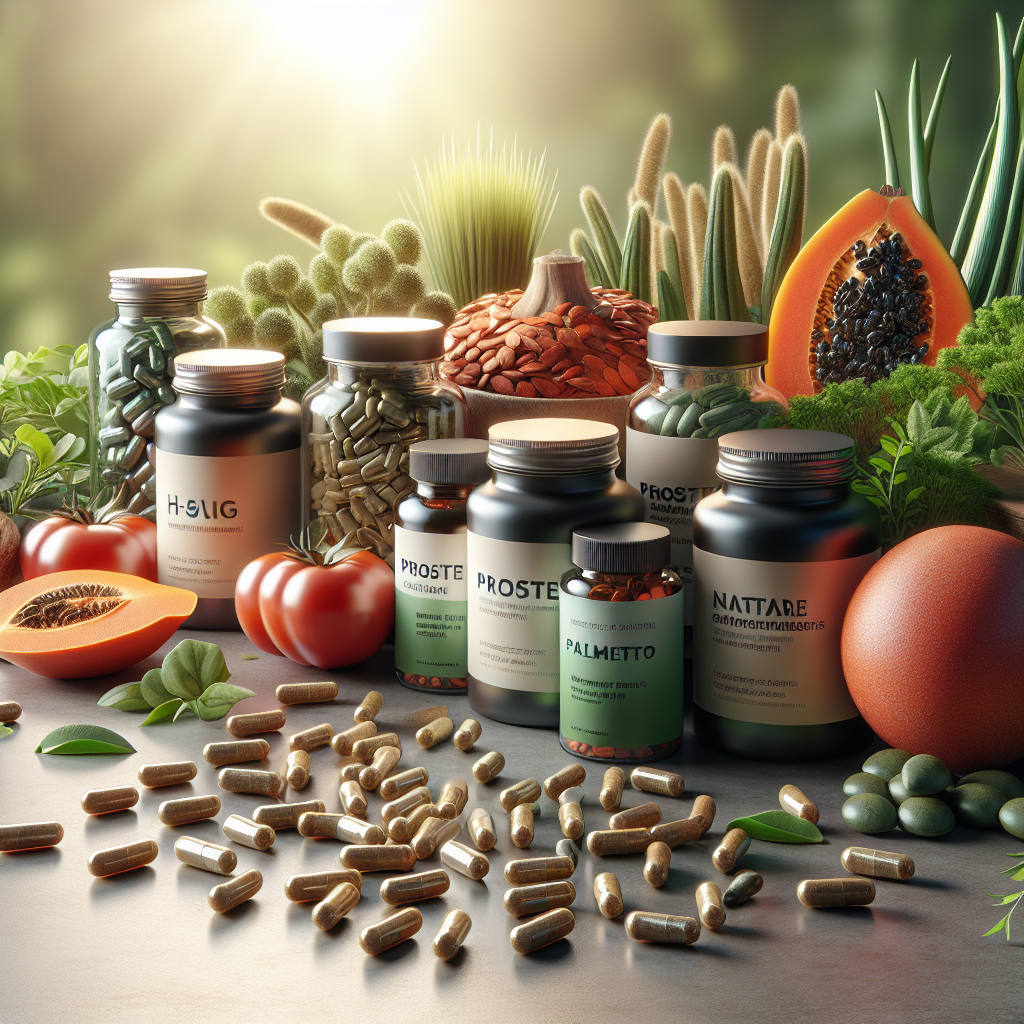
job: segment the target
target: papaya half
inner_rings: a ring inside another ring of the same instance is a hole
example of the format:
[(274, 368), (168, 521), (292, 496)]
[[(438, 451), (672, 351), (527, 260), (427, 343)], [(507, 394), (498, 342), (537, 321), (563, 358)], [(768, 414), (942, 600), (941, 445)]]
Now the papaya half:
[(195, 608), (197, 596), (188, 590), (158, 584), (135, 576), (101, 570), (70, 570), (37, 577), (0, 592), (0, 657), (43, 677), (71, 679), (102, 675), (128, 668), (150, 655), (168, 640)]
[(911, 198), (887, 186), (879, 192), (867, 189), (853, 198), (813, 235), (796, 257), (783, 279), (769, 318), (769, 358), (765, 370), (766, 382), (787, 396), (819, 394), (828, 383), (863, 378), (870, 384), (886, 376), (903, 363), (923, 363), (934, 365), (939, 349), (954, 346), (960, 329), (972, 320), (973, 307), (960, 273), (937, 236), (918, 213)]

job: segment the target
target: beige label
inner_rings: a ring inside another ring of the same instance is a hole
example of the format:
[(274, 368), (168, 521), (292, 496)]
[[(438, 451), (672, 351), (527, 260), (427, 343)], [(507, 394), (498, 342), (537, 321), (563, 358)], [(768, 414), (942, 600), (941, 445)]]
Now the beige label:
[(190, 590), (202, 598), (233, 598), (236, 578), (249, 560), (277, 550), (300, 530), (301, 458), (300, 449), (255, 456), (208, 457), (175, 454), (156, 450), (156, 493), (158, 582)]
[(771, 725), (816, 725), (846, 720), (859, 714), (847, 689), (840, 658), (841, 631), (847, 605), (862, 577), (880, 556), (878, 551), (848, 559), (800, 563), (756, 561), (722, 556), (694, 548), (694, 702), (703, 709), (729, 719)]

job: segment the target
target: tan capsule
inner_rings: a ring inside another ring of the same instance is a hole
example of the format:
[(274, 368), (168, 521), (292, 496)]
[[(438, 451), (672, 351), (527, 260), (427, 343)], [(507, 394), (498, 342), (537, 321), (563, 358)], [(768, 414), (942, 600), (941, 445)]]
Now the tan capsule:
[(587, 847), (589, 852), (597, 856), (619, 855), (644, 852), (652, 840), (650, 830), (643, 828), (622, 830), (599, 830), (590, 832), (587, 837)]
[(625, 773), (620, 767), (612, 766), (605, 771), (599, 801), (603, 810), (611, 812), (617, 810), (620, 805), (626, 778)]
[(468, 829), (470, 836), (477, 848), (483, 852), (493, 849), (496, 843), (496, 833), (491, 815), (484, 808), (475, 808), (470, 815)]
[(817, 806), (795, 785), (788, 784), (781, 788), (779, 794), (780, 805), (783, 809), (796, 816), (817, 825), (820, 816)]
[(385, 801), (391, 801), (420, 786), (425, 786), (429, 780), (429, 774), (426, 768), (420, 767), (416, 767), (391, 775), (380, 783), (379, 794)]
[(511, 812), (513, 808), (519, 804), (533, 802), (537, 800), (541, 793), (541, 785), (536, 779), (527, 778), (501, 791), (499, 798), (499, 803), (506, 812)]
[(96, 877), (104, 877), (140, 868), (150, 864), (158, 855), (158, 846), (155, 841), (149, 839), (98, 851), (90, 856), (87, 863), (88, 869)]
[(420, 747), (426, 750), (432, 748), (449, 737), (454, 729), (454, 724), (449, 717), (440, 717), (432, 721), (418, 730), (415, 735), (416, 740)]
[(510, 835), (513, 845), (520, 849), (526, 849), (531, 846), (534, 838), (534, 814), (527, 804), (519, 804), (513, 808), (510, 817)]
[(750, 847), (750, 838), (744, 830), (739, 828), (735, 828), (727, 832), (721, 843), (712, 855), (713, 864), (721, 873), (728, 873), (732, 870)]
[(359, 784), (365, 791), (375, 791), (381, 782), (398, 764), (401, 758), (401, 752), (399, 748), (386, 746), (377, 750), (373, 755), (371, 763), (360, 771), (358, 777)]
[(357, 759), (352, 758), (351, 760), (346, 759), (346, 763), (342, 764), (339, 774), (339, 782), (354, 781), (358, 782), (360, 775), (366, 766), (365, 764)]
[(437, 705), (419, 709), (410, 716), (409, 720), (417, 729), (440, 717), (444, 717), (449, 715), (449, 710), (447, 706), (443, 705)]
[(361, 896), (361, 891), (350, 882), (344, 881), (335, 886), (326, 897), (315, 906), (312, 912), (312, 922), (323, 931), (329, 931), (337, 925), (359, 901)]
[(437, 803), (439, 815), (444, 818), (454, 818), (463, 810), (468, 800), (468, 786), (466, 780), (462, 778), (454, 778), (445, 783), (442, 789)]
[(227, 719), (226, 728), (228, 733), (237, 737), (245, 737), (262, 733), (278, 731), (286, 725), (286, 714), (282, 709), (262, 712), (232, 716)]
[(261, 805), (255, 808), (251, 819), (258, 824), (267, 825), (277, 831), (293, 828), (297, 828), (300, 817), (306, 813), (325, 812), (325, 803), (320, 800), (311, 800), (302, 802)]
[(702, 824), (701, 831), (701, 835), (707, 832), (711, 827), (715, 818), (716, 812), (716, 805), (714, 800), (710, 796), (704, 795), (698, 795), (694, 802), (690, 817), (700, 819)]
[(285, 780), (279, 773), (275, 772), (230, 767), (221, 769), (218, 775), (218, 785), (226, 791), (239, 794), (248, 794), (273, 797), (279, 797), (285, 789)]
[(337, 839), (337, 824), (343, 815), (337, 813), (323, 812), (305, 812), (298, 817), (297, 827), (299, 834), (308, 838), (324, 838)]
[(385, 825), (389, 824), (392, 820), (400, 816), (408, 816), (417, 807), (431, 802), (431, 795), (428, 788), (424, 786), (420, 786), (384, 804), (381, 810), (381, 817)]
[(219, 913), (223, 913), (235, 908), (253, 897), (262, 887), (263, 879), (259, 870), (251, 869), (211, 889), (208, 895), (208, 903), (213, 910)]
[(332, 749), (340, 756), (348, 756), (352, 754), (354, 743), (360, 740), (377, 734), (377, 725), (371, 721), (366, 721), (353, 726), (346, 730), (336, 733), (331, 742)]
[(431, 803), (424, 803), (416, 807), (407, 815), (401, 815), (391, 819), (388, 825), (389, 838), (398, 843), (409, 843), (425, 820), (432, 817), (439, 817), (436, 806)]
[(392, 905), (399, 905), (438, 897), (447, 892), (450, 886), (450, 876), (442, 868), (389, 878), (380, 884), (380, 894), (383, 901)]
[(337, 682), (331, 681), (323, 681), (311, 683), (295, 683), (279, 685), (276, 689), (275, 694), (278, 701), (283, 704), (290, 705), (316, 703), (332, 701), (338, 696), (339, 688)]
[(265, 851), (272, 846), (276, 838), (276, 833), (270, 826), (258, 823), (250, 819), (237, 814), (231, 814), (223, 823), (222, 830), (227, 837), (238, 844), (260, 851)]
[(468, 752), (472, 750), (476, 741), (478, 740), (482, 732), (482, 727), (479, 721), (472, 719), (465, 719), (453, 736), (453, 742), (457, 749), (464, 752)]
[(491, 751), (477, 760), (472, 767), (472, 774), (476, 781), (485, 784), (490, 782), (500, 774), (505, 765), (504, 755), (497, 751)]
[(444, 919), (440, 930), (433, 940), (432, 947), (436, 956), (445, 962), (451, 960), (462, 946), (470, 931), (472, 922), (468, 914), (459, 908), (448, 913)]
[(412, 847), (404, 844), (365, 846), (347, 845), (342, 849), (340, 859), (342, 866), (363, 872), (388, 871), (409, 871), (416, 864), (416, 857)]
[(64, 835), (64, 829), (59, 822), (37, 822), (0, 826), (0, 852), (15, 852), (54, 847), (60, 843)]
[(294, 791), (301, 791), (309, 782), (311, 766), (311, 758), (308, 752), (300, 748), (289, 753), (286, 762), (285, 778), (289, 787)]
[(645, 865), (643, 871), (644, 878), (652, 887), (659, 888), (667, 882), (671, 861), (671, 849), (662, 841), (653, 841), (647, 846)]
[(194, 762), (188, 761), (143, 765), (138, 772), (138, 781), (146, 788), (156, 788), (184, 783), (192, 780), (197, 774), (197, 768)]
[(290, 876), (286, 882), (284, 890), (286, 898), (294, 902), (320, 901), (339, 885), (344, 882), (350, 883), (361, 892), (362, 884), (362, 877), (359, 871), (349, 868), (342, 868), (337, 870)]
[(322, 723), (293, 734), (289, 738), (289, 747), (291, 751), (299, 750), (310, 752), (320, 749), (329, 745), (334, 735), (333, 726), (328, 723)]
[(366, 822), (351, 815), (346, 814), (339, 817), (336, 828), (336, 836), (340, 841), (362, 845), (383, 845), (387, 838), (386, 834), (380, 826)]
[(15, 721), (21, 716), (23, 709), (19, 702), (13, 701), (8, 701), (6, 702), (0, 702), (0, 723), (7, 723)]
[(582, 785), (586, 778), (586, 770), (584, 766), (576, 763), (568, 765), (545, 780), (543, 784), (544, 791), (550, 799), (557, 800), (565, 790)]
[(622, 810), (609, 817), (609, 828), (618, 829), (652, 827), (661, 821), (662, 813), (660, 808), (655, 802), (648, 802)]
[(220, 812), (222, 804), (219, 798), (214, 795), (205, 795), (164, 801), (159, 805), (157, 813), (159, 819), (164, 825), (175, 826), (212, 818)]
[(916, 870), (913, 859), (904, 854), (861, 847), (849, 847), (844, 850), (841, 856), (841, 863), (844, 868), (854, 874), (891, 879), (905, 882), (911, 878)]
[(440, 845), (458, 836), (461, 827), (458, 819), (443, 819), (439, 817), (428, 817), (421, 825), (412, 839), (411, 844), (417, 860), (422, 860), (431, 856)]
[(610, 920), (617, 918), (622, 914), (624, 909), (620, 885), (616, 876), (609, 872), (602, 872), (595, 877), (593, 885), (593, 893), (600, 913), (606, 918)]
[(383, 747), (394, 747), (401, 751), (402, 747), (401, 741), (396, 732), (387, 732), (360, 739), (353, 743), (351, 752), (352, 756), (362, 761), (366, 764), (370, 763), (374, 754)]
[(575, 919), (571, 911), (563, 907), (540, 915), (525, 923), (513, 928), (510, 934), (510, 944), (517, 953), (526, 955), (555, 942), (571, 933), (575, 924)]
[(133, 807), (139, 800), (138, 790), (132, 786), (87, 791), (81, 799), (82, 810), (91, 815), (99, 815), (121, 811)]
[(378, 923), (365, 928), (360, 934), (359, 939), (360, 946), (369, 955), (374, 956), (410, 938), (421, 929), (423, 922), (422, 914), (417, 908), (408, 907)]
[(512, 885), (519, 886), (566, 879), (571, 877), (575, 870), (576, 865), (572, 858), (565, 856), (543, 857), (515, 860), (507, 862), (504, 869), (505, 878)]
[(662, 769), (645, 766), (637, 766), (631, 773), (630, 778), (632, 786), (635, 790), (673, 797), (677, 797), (685, 791), (685, 782), (679, 774)]
[(690, 945), (697, 941), (700, 935), (701, 927), (700, 922), (694, 918), (633, 910), (625, 919), (625, 929), (627, 934), (636, 941), (671, 944)]
[(204, 748), (203, 753), (204, 761), (217, 767), (248, 762), (265, 760), (269, 754), (270, 746), (266, 740), (257, 739), (255, 740), (241, 740), (209, 743)]
[(691, 817), (657, 824), (650, 829), (652, 841), (664, 842), (670, 849), (698, 840), (704, 833), (704, 820), (701, 816), (695, 817)]
[(383, 702), (383, 697), (378, 691), (371, 691), (366, 694), (361, 703), (356, 709), (353, 716), (354, 722), (358, 724), (373, 721), (382, 708)]
[(444, 865), (475, 881), (481, 880), (489, 871), (490, 864), (488, 859), (476, 851), (454, 840), (450, 840), (440, 847), (440, 858)]
[(708, 881), (702, 883), (697, 887), (695, 895), (699, 919), (702, 925), (713, 931), (720, 930), (726, 919), (726, 914), (722, 904), (722, 891), (716, 883)]
[(797, 897), (803, 905), (810, 908), (857, 906), (870, 904), (875, 898), (875, 887), (870, 878), (856, 877), (854, 878), (820, 879), (806, 880), (800, 883), (797, 889)]
[(189, 836), (182, 836), (175, 842), (174, 851), (178, 860), (187, 865), (201, 870), (224, 875), (230, 875), (237, 865), (237, 857), (234, 851), (222, 846)]
[(575, 841), (581, 838), (585, 829), (584, 818), (582, 808), (579, 802), (571, 800), (559, 803), (558, 818), (562, 833), (565, 837)]
[(763, 885), (763, 877), (755, 871), (745, 870), (739, 872), (734, 876), (722, 898), (723, 905), (730, 908), (739, 906), (745, 903), (760, 891)]
[(543, 913), (556, 908), (570, 906), (576, 899), (576, 890), (574, 884), (567, 879), (554, 882), (542, 883), (510, 888), (506, 892), (503, 898), (504, 909), (511, 915), (519, 918)]
[(341, 783), (339, 790), (339, 797), (344, 813), (358, 817), (365, 817), (368, 810), (368, 804), (366, 795), (357, 781), (348, 780)]

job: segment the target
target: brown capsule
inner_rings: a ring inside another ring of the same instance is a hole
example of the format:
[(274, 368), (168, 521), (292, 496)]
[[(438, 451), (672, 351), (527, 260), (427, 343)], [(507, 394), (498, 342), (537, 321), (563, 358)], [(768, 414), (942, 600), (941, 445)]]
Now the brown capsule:
[(391, 775), (380, 783), (379, 794), (385, 801), (391, 801), (420, 786), (425, 786), (429, 780), (428, 770), (419, 766)]
[(278, 701), (283, 704), (290, 705), (316, 703), (332, 701), (337, 697), (339, 690), (338, 683), (331, 680), (311, 683), (295, 683), (279, 685), (276, 689), (275, 694)]
[(506, 812), (511, 812), (515, 806), (536, 801), (541, 793), (541, 785), (536, 779), (528, 778), (518, 782), (502, 791), (499, 796), (499, 803)]
[(382, 708), (383, 702), (383, 697), (378, 691), (371, 691), (366, 694), (361, 703), (355, 710), (353, 717), (354, 722), (358, 724), (373, 721)]
[(671, 861), (671, 849), (662, 841), (652, 841), (647, 847), (645, 865), (643, 871), (644, 878), (652, 887), (659, 888), (667, 882)]
[(660, 808), (655, 802), (648, 802), (622, 810), (609, 817), (609, 828), (614, 829), (641, 828), (657, 825), (661, 821), (662, 813)]
[(593, 885), (593, 892), (599, 910), (604, 917), (610, 920), (617, 918), (622, 914), (624, 909), (620, 885), (616, 876), (609, 872), (602, 872), (595, 877)]
[(461, 778), (454, 778), (445, 783), (437, 803), (439, 815), (444, 818), (454, 818), (463, 810), (468, 800), (468, 786), (466, 780)]
[(297, 828), (300, 817), (306, 813), (325, 812), (325, 803), (320, 800), (311, 800), (302, 802), (261, 805), (255, 808), (251, 819), (258, 824), (267, 825), (277, 831), (293, 828)]
[(488, 859), (476, 851), (454, 840), (450, 840), (440, 847), (440, 858), (444, 865), (473, 880), (477, 881), (486, 876), (489, 871), (490, 864)]
[(472, 773), (475, 780), (483, 784), (489, 783), (499, 775), (505, 764), (504, 756), (499, 751), (491, 751), (477, 760), (472, 767)]
[(700, 935), (701, 927), (700, 922), (694, 918), (633, 910), (625, 919), (625, 929), (628, 935), (636, 941), (671, 944), (690, 945), (697, 941)]
[(389, 878), (380, 884), (380, 894), (383, 901), (396, 906), (406, 903), (415, 902), (438, 897), (447, 892), (450, 886), (449, 874), (442, 868)]
[(357, 781), (348, 780), (341, 783), (339, 790), (339, 797), (344, 813), (358, 817), (365, 817), (368, 810), (368, 804), (366, 795)]
[(7, 723), (15, 721), (21, 716), (23, 709), (19, 702), (13, 701), (0, 702), (0, 722)]
[(459, 908), (448, 913), (444, 919), (440, 930), (433, 940), (432, 947), (436, 956), (445, 962), (452, 959), (465, 942), (471, 928), (471, 920), (468, 914)]
[(574, 884), (567, 879), (554, 882), (542, 883), (510, 888), (506, 892), (503, 898), (503, 906), (509, 914), (518, 918), (540, 914), (559, 907), (567, 907), (575, 901), (576, 891)]
[(779, 799), (781, 807), (788, 812), (813, 824), (817, 824), (819, 817), (818, 807), (795, 785), (788, 784), (780, 788)]
[(620, 767), (612, 766), (605, 771), (599, 799), (602, 808), (606, 811), (614, 811), (619, 808), (626, 779), (625, 773)]
[(574, 800), (567, 800), (562, 802), (560, 797), (558, 812), (559, 824), (563, 835), (567, 838), (576, 841), (580, 839), (584, 833), (585, 827), (583, 812), (580, 803)]
[(565, 790), (582, 785), (586, 778), (586, 770), (584, 766), (579, 764), (570, 764), (545, 780), (543, 784), (544, 791), (550, 799), (557, 800)]
[(415, 808), (431, 802), (431, 797), (428, 787), (420, 786), (384, 804), (381, 810), (381, 818), (386, 826), (394, 819), (401, 816), (408, 816)]
[(738, 827), (727, 832), (721, 843), (712, 855), (713, 864), (721, 873), (728, 873), (733, 870), (736, 865), (749, 848), (751, 841), (746, 832)]
[(329, 931), (337, 925), (360, 900), (361, 890), (348, 881), (343, 881), (334, 887), (327, 896), (320, 901), (314, 908), (312, 912), (312, 922), (323, 931)]
[(217, 767), (255, 761), (261, 761), (266, 759), (270, 750), (270, 745), (265, 739), (241, 740), (210, 743), (205, 746), (203, 752), (204, 761)]
[(100, 815), (128, 809), (134, 806), (139, 800), (138, 790), (132, 786), (87, 791), (82, 797), (81, 804), (84, 811), (91, 815)]
[(496, 843), (496, 834), (492, 818), (484, 808), (477, 808), (471, 811), (468, 828), (469, 834), (477, 848), (484, 852), (493, 849)]
[(745, 870), (736, 874), (731, 881), (722, 898), (723, 905), (730, 908), (742, 905), (760, 891), (763, 885), (763, 877), (755, 871)]
[(294, 751), (299, 750), (309, 752), (328, 746), (333, 738), (334, 732), (333, 726), (327, 723), (320, 724), (293, 734), (289, 738), (289, 750)]
[(465, 752), (471, 751), (482, 732), (482, 727), (479, 721), (466, 718), (454, 734), (453, 743), (458, 750)]
[(324, 838), (337, 839), (337, 824), (343, 815), (335, 813), (315, 812), (305, 812), (299, 816), (297, 824), (299, 834), (308, 838)]
[(454, 724), (449, 717), (441, 717), (432, 721), (418, 730), (415, 735), (417, 743), (425, 750), (432, 748), (449, 737), (454, 729)]
[(96, 877), (104, 877), (140, 868), (150, 864), (158, 855), (158, 846), (155, 841), (147, 839), (117, 847), (97, 851), (90, 856), (87, 863), (88, 869)]
[(444, 717), (449, 715), (449, 710), (447, 706), (443, 705), (437, 705), (419, 709), (412, 714), (409, 720), (417, 729), (440, 717)]
[(286, 725), (286, 713), (280, 710), (262, 712), (232, 716), (227, 719), (226, 728), (228, 733), (237, 737), (245, 737), (262, 733), (278, 731)]
[(64, 836), (64, 829), (59, 822), (37, 822), (0, 826), (0, 852), (14, 852), (48, 848), (58, 845)]
[(291, 751), (287, 758), (285, 776), (288, 786), (294, 791), (301, 791), (309, 782), (311, 766), (311, 758), (308, 752), (301, 749)]
[(575, 870), (576, 865), (572, 858), (565, 856), (543, 857), (515, 860), (507, 862), (504, 869), (505, 878), (510, 884), (518, 886), (566, 879), (571, 877)]
[(218, 776), (218, 786), (231, 793), (257, 795), (275, 798), (280, 796), (285, 788), (285, 779), (276, 772), (228, 767), (221, 770)]
[(716, 883), (708, 881), (702, 883), (697, 887), (695, 895), (699, 919), (702, 925), (713, 931), (720, 930), (726, 919), (726, 914), (722, 904), (722, 891)]
[(349, 868), (342, 868), (337, 870), (290, 876), (286, 882), (284, 891), (287, 898), (294, 902), (320, 901), (339, 885), (344, 882), (350, 883), (361, 891), (362, 885), (362, 877), (359, 871)]
[(409, 871), (416, 864), (416, 857), (412, 847), (404, 844), (394, 845), (362, 846), (351, 845), (346, 846), (341, 850), (340, 861), (343, 866), (363, 872), (388, 871)]
[(164, 801), (159, 805), (157, 813), (159, 819), (164, 825), (175, 826), (212, 818), (219, 813), (222, 805), (220, 799), (214, 795), (205, 795)]
[(340, 841), (350, 843), (362, 845), (383, 845), (388, 837), (380, 826), (366, 822), (351, 815), (346, 814), (339, 817), (336, 828), (336, 836)]
[(841, 863), (844, 868), (854, 874), (890, 879), (904, 882), (909, 880), (915, 872), (915, 865), (913, 859), (904, 854), (861, 847), (849, 847), (844, 850), (841, 856)]
[(402, 747), (401, 741), (396, 732), (388, 732), (386, 733), (378, 733), (372, 736), (362, 738), (353, 742), (351, 755), (366, 764), (370, 763), (374, 754), (383, 747), (394, 747), (401, 751)]
[(622, 830), (598, 830), (590, 832), (587, 837), (587, 847), (589, 852), (597, 856), (619, 855), (644, 852), (652, 840), (650, 829), (643, 828)]
[(421, 825), (414, 836), (411, 842), (417, 860), (422, 860), (431, 856), (439, 846), (451, 839), (456, 838), (460, 831), (460, 824), (458, 819), (443, 819), (439, 817), (428, 817)]
[(186, 865), (217, 874), (230, 875), (237, 865), (237, 857), (234, 851), (222, 846), (189, 836), (182, 836), (175, 842), (174, 851), (177, 859)]
[(262, 887), (263, 879), (259, 870), (251, 869), (211, 889), (208, 895), (208, 903), (213, 910), (219, 913), (224, 913), (236, 907), (253, 897)]
[(353, 726), (346, 730), (336, 733), (331, 742), (332, 749), (340, 756), (351, 756), (354, 745), (357, 741), (377, 734), (377, 727), (374, 722), (368, 721)]
[(685, 791), (685, 782), (679, 774), (662, 769), (645, 766), (637, 766), (631, 773), (630, 778), (632, 786), (635, 790), (671, 797), (677, 797)]
[(272, 846), (276, 838), (275, 830), (267, 825), (258, 823), (248, 818), (233, 813), (223, 823), (222, 830), (227, 837), (240, 845), (260, 851), (265, 851)]
[(555, 942), (571, 933), (575, 924), (575, 919), (571, 911), (563, 906), (540, 915), (512, 929), (510, 936), (510, 944), (514, 950), (522, 955), (526, 955)]
[(413, 809), (407, 816), (401, 815), (391, 819), (388, 825), (389, 838), (398, 843), (406, 843), (410, 842), (423, 823), (429, 818), (439, 816), (435, 805), (431, 803), (424, 803)]
[(421, 929), (423, 922), (422, 914), (417, 908), (409, 907), (394, 914), (377, 924), (367, 927), (360, 933), (359, 944), (368, 955), (374, 956), (410, 938)]
[(870, 878), (856, 877), (854, 878), (820, 879), (806, 880), (800, 883), (797, 889), (797, 897), (803, 905), (810, 908), (858, 906), (870, 904), (875, 898), (875, 887)]
[(350, 781), (354, 781), (358, 782), (360, 775), (366, 766), (364, 763), (354, 758), (350, 759), (346, 758), (340, 769), (339, 778), (339, 782)]
[(401, 758), (401, 752), (399, 748), (388, 746), (379, 749), (374, 753), (371, 763), (360, 771), (358, 777), (359, 784), (365, 791), (375, 791), (381, 782), (398, 764)]
[(716, 805), (714, 800), (710, 796), (704, 795), (698, 795), (694, 802), (690, 817), (701, 820), (701, 835), (707, 832), (711, 827), (715, 818), (716, 812)]
[(518, 804), (512, 810), (510, 817), (510, 835), (513, 845), (520, 849), (526, 849), (531, 846), (534, 838), (534, 813), (527, 804)]
[(138, 772), (138, 782), (146, 788), (156, 788), (184, 783), (192, 780), (197, 774), (197, 768), (194, 762), (188, 761), (143, 765)]
[(652, 841), (664, 842), (671, 849), (697, 840), (704, 834), (703, 817), (691, 817), (668, 822), (659, 823), (650, 829)]

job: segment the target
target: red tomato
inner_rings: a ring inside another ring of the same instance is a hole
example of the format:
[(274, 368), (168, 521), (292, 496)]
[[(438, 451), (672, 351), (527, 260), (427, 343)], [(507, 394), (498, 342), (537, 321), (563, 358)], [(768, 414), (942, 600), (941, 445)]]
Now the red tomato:
[(260, 557), (247, 564), (237, 578), (235, 590), (235, 611), (243, 632), (256, 647), (265, 652), (278, 655), (282, 654), (268, 634), (263, 622), (259, 607), (259, 586), (269, 570), (287, 557), (282, 553), (272, 553)]

